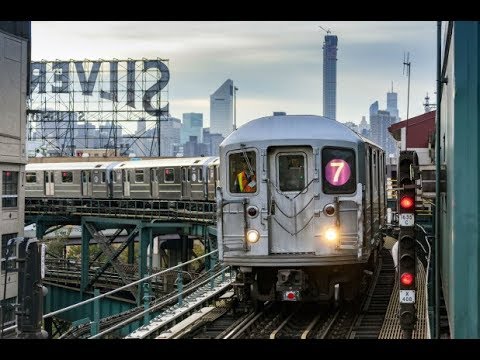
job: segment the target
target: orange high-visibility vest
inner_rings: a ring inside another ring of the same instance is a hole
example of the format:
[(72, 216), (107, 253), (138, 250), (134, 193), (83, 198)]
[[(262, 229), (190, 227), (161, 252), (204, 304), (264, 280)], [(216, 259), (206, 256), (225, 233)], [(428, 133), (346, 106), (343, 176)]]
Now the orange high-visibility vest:
[[(240, 192), (253, 192), (256, 190), (254, 189), (255, 185), (251, 187), (249, 182), (245, 171), (241, 171), (237, 176), (237, 181), (239, 185)], [(255, 176), (252, 177), (252, 182), (254, 182), (255, 178)]]

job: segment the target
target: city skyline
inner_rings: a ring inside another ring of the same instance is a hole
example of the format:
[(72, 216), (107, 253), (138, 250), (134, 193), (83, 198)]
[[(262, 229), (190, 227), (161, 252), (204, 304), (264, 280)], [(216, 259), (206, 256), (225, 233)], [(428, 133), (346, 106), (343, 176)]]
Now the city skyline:
[[(368, 115), (368, 108), (375, 100), (383, 99), (386, 91), (390, 91), (393, 81), (393, 91), (398, 93), (399, 118), (405, 119), (406, 109), (407, 77), (402, 74), (404, 52), (409, 52), (411, 63), (410, 117), (423, 113), (423, 100), (428, 91), (434, 104), (435, 76), (435, 22), (342, 22), (44, 22), (32, 22), (32, 60), (123, 58), (168, 58), (171, 76), (169, 84), (170, 115), (181, 119), (183, 113), (204, 113), (204, 127), (210, 127), (209, 96), (227, 79), (232, 79), (237, 87), (237, 126), (255, 118), (271, 115), (273, 111), (283, 110), (288, 114), (323, 114), (323, 65), (322, 48), (325, 32), (318, 30), (318, 24), (328, 28), (339, 37), (337, 72), (337, 120), (343, 122), (351, 121), (359, 124), (363, 116)], [(382, 100), (379, 107), (387, 108)]]

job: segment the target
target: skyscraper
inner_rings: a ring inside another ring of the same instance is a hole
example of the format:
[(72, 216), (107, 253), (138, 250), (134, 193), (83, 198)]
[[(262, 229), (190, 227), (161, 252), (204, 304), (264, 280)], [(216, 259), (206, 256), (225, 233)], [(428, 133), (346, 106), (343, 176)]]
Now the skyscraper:
[(183, 121), (181, 131), (181, 143), (184, 144), (190, 140), (190, 136), (196, 136), (198, 144), (203, 142), (203, 113), (183, 113)]
[(233, 115), (234, 95), (233, 82), (231, 79), (227, 79), (210, 97), (210, 133), (220, 133), (223, 137), (227, 137), (233, 130)]
[(338, 38), (334, 35), (326, 35), (323, 50), (323, 115), (328, 118), (336, 119), (336, 73), (337, 51), (337, 46)]
[(397, 105), (397, 93), (393, 92), (393, 88), (392, 87), (392, 92), (387, 92), (387, 109), (385, 110), (389, 111), (390, 115), (396, 117), (397, 121), (396, 119), (397, 122), (399, 118), (399, 113)]

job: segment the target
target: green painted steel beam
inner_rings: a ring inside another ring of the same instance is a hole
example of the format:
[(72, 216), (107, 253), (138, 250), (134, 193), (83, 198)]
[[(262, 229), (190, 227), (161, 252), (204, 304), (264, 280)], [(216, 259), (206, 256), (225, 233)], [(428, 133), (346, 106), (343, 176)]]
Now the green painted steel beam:
[[(139, 256), (139, 278), (144, 278), (147, 274), (147, 249), (150, 242), (152, 238), (152, 228), (141, 228), (139, 236), (140, 242), (139, 249), (140, 247)], [(141, 305), (144, 294), (144, 290), (143, 286), (138, 286), (137, 305)]]
[(81, 250), (81, 260), (82, 258), (81, 265), (81, 292), (86, 291), (89, 283), (89, 261), (90, 257), (89, 250), (89, 243), (92, 237), (93, 237), (88, 230), (85, 225), (85, 219), (82, 219), (81, 232), (82, 241)]

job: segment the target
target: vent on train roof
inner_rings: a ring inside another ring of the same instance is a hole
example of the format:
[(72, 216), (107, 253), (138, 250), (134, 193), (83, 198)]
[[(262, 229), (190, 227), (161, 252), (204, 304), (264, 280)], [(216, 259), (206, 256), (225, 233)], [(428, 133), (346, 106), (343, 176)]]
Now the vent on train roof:
[(97, 168), (98, 168), (102, 166), (102, 164), (99, 164), (94, 167)]
[(193, 162), (195, 163), (195, 164), (201, 161), (202, 160), (197, 160)]

